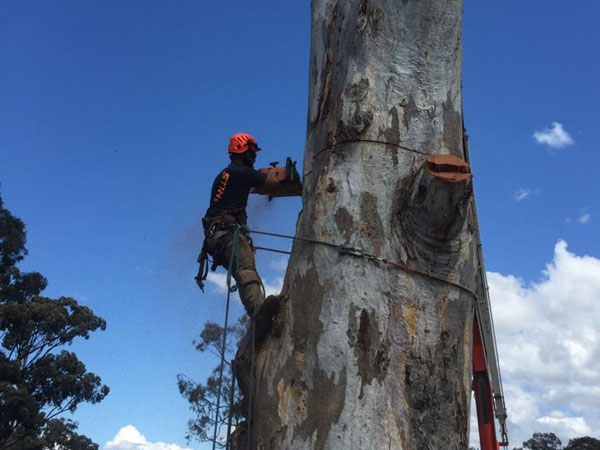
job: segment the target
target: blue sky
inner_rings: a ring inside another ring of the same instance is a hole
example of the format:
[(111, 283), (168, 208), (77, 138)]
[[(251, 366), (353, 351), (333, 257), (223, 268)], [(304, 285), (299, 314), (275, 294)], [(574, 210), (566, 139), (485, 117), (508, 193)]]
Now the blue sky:
[[(305, 136), (310, 19), (309, 2), (75, 1), (0, 1), (0, 181), (5, 206), (27, 223), (29, 255), (22, 267), (40, 271), (49, 279), (48, 296), (73, 295), (108, 321), (107, 330), (74, 347), (84, 361), (111, 387), (111, 394), (100, 405), (84, 406), (74, 415), (84, 433), (103, 446), (125, 425), (133, 425), (149, 443), (167, 442), (194, 449), (206, 448), (197, 443), (184, 444), (187, 406), (176, 390), (175, 375), (181, 372), (202, 379), (215, 362), (194, 352), (191, 343), (206, 319), (222, 321), (224, 298), (215, 282), (203, 296), (194, 285), (195, 260), (202, 237), (199, 221), (208, 203), (208, 190), (216, 173), (227, 163), (226, 146), (229, 135), (242, 130), (255, 134), (261, 145), (260, 166), (289, 155), (301, 163)], [(463, 98), (487, 268), (490, 272), (493, 298), (510, 410), (531, 411), (513, 426), (518, 440), (545, 426), (566, 438), (581, 429), (600, 435), (600, 421), (576, 394), (600, 381), (600, 368), (585, 361), (600, 353), (600, 337), (592, 324), (581, 326), (587, 317), (599, 316), (593, 300), (600, 298), (600, 242), (597, 225), (600, 215), (596, 169), (600, 162), (597, 146), (600, 67), (598, 61), (600, 6), (593, 0), (570, 2), (550, 0), (465, 3)], [(249, 206), (251, 226), (282, 232), (293, 232), (300, 199), (254, 199)], [(518, 360), (528, 353), (511, 351), (522, 336), (529, 336), (521, 345), (547, 365), (554, 346), (565, 351), (554, 379), (526, 377), (536, 371)], [(268, 283), (276, 287), (282, 274), (281, 257), (259, 254), (259, 269)], [(575, 295), (584, 314), (579, 322), (569, 321), (569, 309), (559, 309)], [(591, 344), (577, 351), (577, 328), (589, 330), (582, 338)], [(576, 386), (560, 384), (575, 371), (582, 375)], [(550, 333), (554, 320), (549, 304), (565, 323)], [(552, 389), (575, 394), (551, 397)], [(257, 242), (288, 246), (258, 238)], [(233, 313), (243, 313), (237, 301)]]

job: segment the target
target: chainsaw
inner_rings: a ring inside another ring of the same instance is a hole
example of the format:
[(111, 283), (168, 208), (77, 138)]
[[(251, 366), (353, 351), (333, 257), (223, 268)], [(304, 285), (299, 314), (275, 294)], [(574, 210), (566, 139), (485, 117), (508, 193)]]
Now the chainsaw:
[(263, 195), (267, 195), (270, 200), (275, 197), (300, 196), (302, 195), (302, 183), (296, 167), (296, 161), (292, 161), (290, 157), (287, 157), (285, 167), (278, 167), (279, 162), (275, 161), (270, 163), (271, 168), (264, 168), (258, 169), (259, 172), (267, 174), (270, 173), (274, 173), (275, 178), (280, 184), (272, 190), (267, 191), (260, 188), (252, 188), (250, 192), (253, 193)]

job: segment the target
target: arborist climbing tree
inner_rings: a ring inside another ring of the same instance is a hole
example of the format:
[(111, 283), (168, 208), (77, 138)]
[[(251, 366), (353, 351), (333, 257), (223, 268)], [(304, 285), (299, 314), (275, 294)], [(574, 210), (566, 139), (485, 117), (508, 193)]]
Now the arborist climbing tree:
[[(202, 221), (205, 234), (205, 240), (198, 260), (200, 267), (196, 280), (199, 287), (203, 290), (207, 272), (208, 254), (213, 257), (213, 268), (219, 265), (231, 270), (239, 291), (240, 298), (249, 316), (254, 319), (255, 338), (261, 340), (269, 330), (274, 311), (277, 305), (277, 297), (271, 295), (266, 303), (262, 282), (256, 270), (255, 261), (250, 238), (246, 232), (239, 232), (237, 243), (233, 240), (235, 232), (238, 228), (246, 226), (247, 222), (246, 208), (250, 189), (274, 190), (279, 183), (271, 170), (266, 173), (255, 170), (254, 165), (258, 152), (261, 150), (256, 141), (250, 134), (238, 133), (231, 137), (228, 150), (231, 163), (217, 175), (213, 183), (210, 196), (210, 205)], [(229, 267), (234, 247), (238, 249), (233, 258), (235, 267)]]
[[(247, 232), (247, 217), (246, 208), (249, 194), (252, 189), (267, 193), (276, 191), (278, 184), (275, 168), (259, 171), (253, 167), (260, 148), (257, 142), (250, 134), (238, 133), (231, 137), (228, 148), (231, 163), (217, 175), (213, 183), (210, 195), (210, 205), (202, 221), (205, 234), (202, 250), (198, 258), (199, 270), (195, 280), (202, 291), (208, 270), (208, 255), (213, 257), (212, 269), (221, 266), (227, 269), (229, 274), (235, 279), (240, 298), (251, 320), (247, 336), (242, 339), (240, 348), (232, 367), (243, 397), (242, 405), (246, 405), (250, 382), (252, 362), (252, 356), (256, 347), (260, 345), (271, 328), (273, 316), (277, 312), (279, 297), (271, 296), (265, 299), (264, 288), (256, 269), (252, 243)], [(221, 361), (221, 373), (224, 367)], [(239, 435), (242, 429), (237, 429)]]

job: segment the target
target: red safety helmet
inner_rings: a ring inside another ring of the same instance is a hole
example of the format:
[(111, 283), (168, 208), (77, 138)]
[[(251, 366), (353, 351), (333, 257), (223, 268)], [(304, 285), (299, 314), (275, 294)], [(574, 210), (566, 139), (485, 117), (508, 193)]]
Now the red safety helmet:
[(228, 150), (229, 153), (234, 153), (238, 154), (246, 152), (248, 150), (252, 150), (255, 152), (260, 151), (256, 140), (251, 135), (244, 133), (239, 133), (232, 136), (229, 143)]

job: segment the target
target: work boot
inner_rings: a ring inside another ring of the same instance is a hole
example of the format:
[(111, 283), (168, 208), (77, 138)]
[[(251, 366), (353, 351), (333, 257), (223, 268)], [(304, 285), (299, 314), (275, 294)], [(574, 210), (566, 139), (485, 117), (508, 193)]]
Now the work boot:
[(258, 310), (254, 319), (254, 331), (255, 345), (258, 346), (264, 340), (271, 329), (273, 322), (273, 316), (278, 312), (280, 300), (279, 296), (269, 295), (265, 300), (258, 309)]

